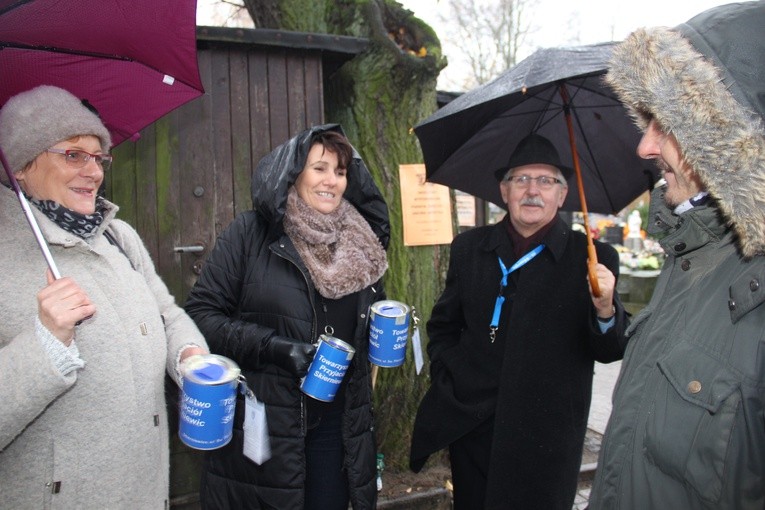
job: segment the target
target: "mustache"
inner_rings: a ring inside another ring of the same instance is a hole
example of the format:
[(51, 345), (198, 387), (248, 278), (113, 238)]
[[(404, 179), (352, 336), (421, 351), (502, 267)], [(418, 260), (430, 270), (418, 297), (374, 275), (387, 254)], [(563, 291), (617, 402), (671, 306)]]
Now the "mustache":
[(662, 174), (666, 172), (672, 172), (672, 170), (666, 162), (661, 158), (656, 158), (655, 160), (654, 158), (654, 163), (661, 172)]
[(528, 205), (529, 206), (534, 206), (543, 207), (545, 206), (545, 202), (539, 197), (526, 197), (521, 200), (520, 205), (524, 206)]

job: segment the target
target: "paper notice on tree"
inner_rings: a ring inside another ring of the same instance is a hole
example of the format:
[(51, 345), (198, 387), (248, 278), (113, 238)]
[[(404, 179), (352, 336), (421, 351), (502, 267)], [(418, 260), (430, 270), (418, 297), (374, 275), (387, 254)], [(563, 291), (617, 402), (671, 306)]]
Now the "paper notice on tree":
[(450, 244), (453, 238), (452, 213), (449, 191), (447, 187), (437, 184), (425, 182), (426, 172), (424, 164), (400, 165), (399, 171), (403, 225), (404, 246), (413, 246)]

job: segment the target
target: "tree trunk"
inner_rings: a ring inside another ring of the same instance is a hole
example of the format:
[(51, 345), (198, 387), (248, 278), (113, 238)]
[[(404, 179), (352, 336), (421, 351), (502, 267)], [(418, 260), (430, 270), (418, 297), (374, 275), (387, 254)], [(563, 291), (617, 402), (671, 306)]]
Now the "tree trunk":
[[(387, 297), (414, 306), (419, 321), (423, 350), (427, 341), (424, 325), (443, 286), (448, 259), (448, 246), (404, 247), (398, 164), (421, 163), (422, 157), (418, 142), (411, 128), (436, 110), (436, 78), (446, 63), (440, 53), (440, 44), (432, 29), (392, 0), (325, 0), (246, 0), (245, 4), (259, 27), (312, 32), (330, 33), (367, 38), (370, 42), (368, 50), (347, 63), (330, 78), (324, 95), (327, 121), (340, 123), (368, 166), (385, 197), (390, 210), (392, 237), (388, 252), (389, 268), (385, 277)], [(428, 367), (416, 376), (410, 341), (405, 365), (397, 368), (380, 368), (375, 388), (375, 408), (379, 451), (385, 455), (386, 467), (404, 470), (408, 464), (408, 454), (413, 422), (417, 407), (429, 384)], [(281, 26), (268, 26), (266, 21), (277, 22)]]

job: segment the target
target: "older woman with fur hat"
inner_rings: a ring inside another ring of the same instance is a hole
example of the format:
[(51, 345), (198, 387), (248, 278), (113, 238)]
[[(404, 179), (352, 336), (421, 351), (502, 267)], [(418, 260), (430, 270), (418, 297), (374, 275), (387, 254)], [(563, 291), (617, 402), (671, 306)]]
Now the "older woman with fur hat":
[(168, 434), (163, 381), (167, 370), (177, 381), (179, 360), (208, 350), (198, 329), (168, 293), (136, 231), (115, 217), (118, 208), (97, 194), (110, 162), (110, 134), (93, 110), (64, 89), (43, 85), (10, 98), (0, 111), (0, 146), (22, 191), (33, 206), (32, 211), (63, 277), (56, 280), (48, 269), (13, 191), (0, 186), (0, 222), (3, 234), (0, 243), (0, 296), (0, 399), (5, 407), (0, 416), (0, 500), (6, 508), (167, 508), (169, 480)]
[[(371, 303), (384, 299), (381, 279), (387, 268), (385, 247), (389, 238), (388, 208), (366, 167), (337, 124), (308, 128), (274, 150), (259, 162), (252, 181), (253, 210), (241, 213), (221, 235), (187, 301), (186, 310), (197, 323), (214, 352), (235, 359), (259, 401), (265, 402), (272, 458), (260, 466), (244, 457), (244, 401), (238, 401), (233, 440), (225, 447), (207, 454), (200, 491), (203, 507), (220, 509), (347, 510), (349, 502), (355, 510), (376, 508), (376, 448), (373, 427), (370, 368), (368, 361), (368, 314)], [(321, 402), (301, 392), (300, 383), (316, 351), (312, 344), (326, 331), (356, 348), (351, 364), (332, 402)]]

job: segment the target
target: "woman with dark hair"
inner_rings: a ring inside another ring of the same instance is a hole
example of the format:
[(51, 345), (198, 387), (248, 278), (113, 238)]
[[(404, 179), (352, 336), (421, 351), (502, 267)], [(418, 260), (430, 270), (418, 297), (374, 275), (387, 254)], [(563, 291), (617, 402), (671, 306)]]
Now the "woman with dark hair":
[[(221, 234), (185, 306), (207, 339), (212, 351), (237, 361), (258, 401), (265, 403), (272, 457), (260, 465), (244, 457), (244, 399), (237, 403), (233, 442), (221, 449), (207, 453), (200, 494), (204, 508), (307, 510), (346, 510), (350, 501), (354, 509), (376, 508), (376, 450), (373, 429), (371, 381), (368, 360), (368, 311), (373, 302), (384, 299), (381, 279), (387, 267), (385, 250), (389, 237), (388, 209), (368, 170), (337, 124), (310, 128), (281, 145), (258, 163), (252, 184), (253, 209), (242, 214)], [(333, 402), (321, 402), (301, 392), (300, 385), (315, 354), (314, 344), (321, 333), (328, 332), (355, 348), (355, 354)]]

